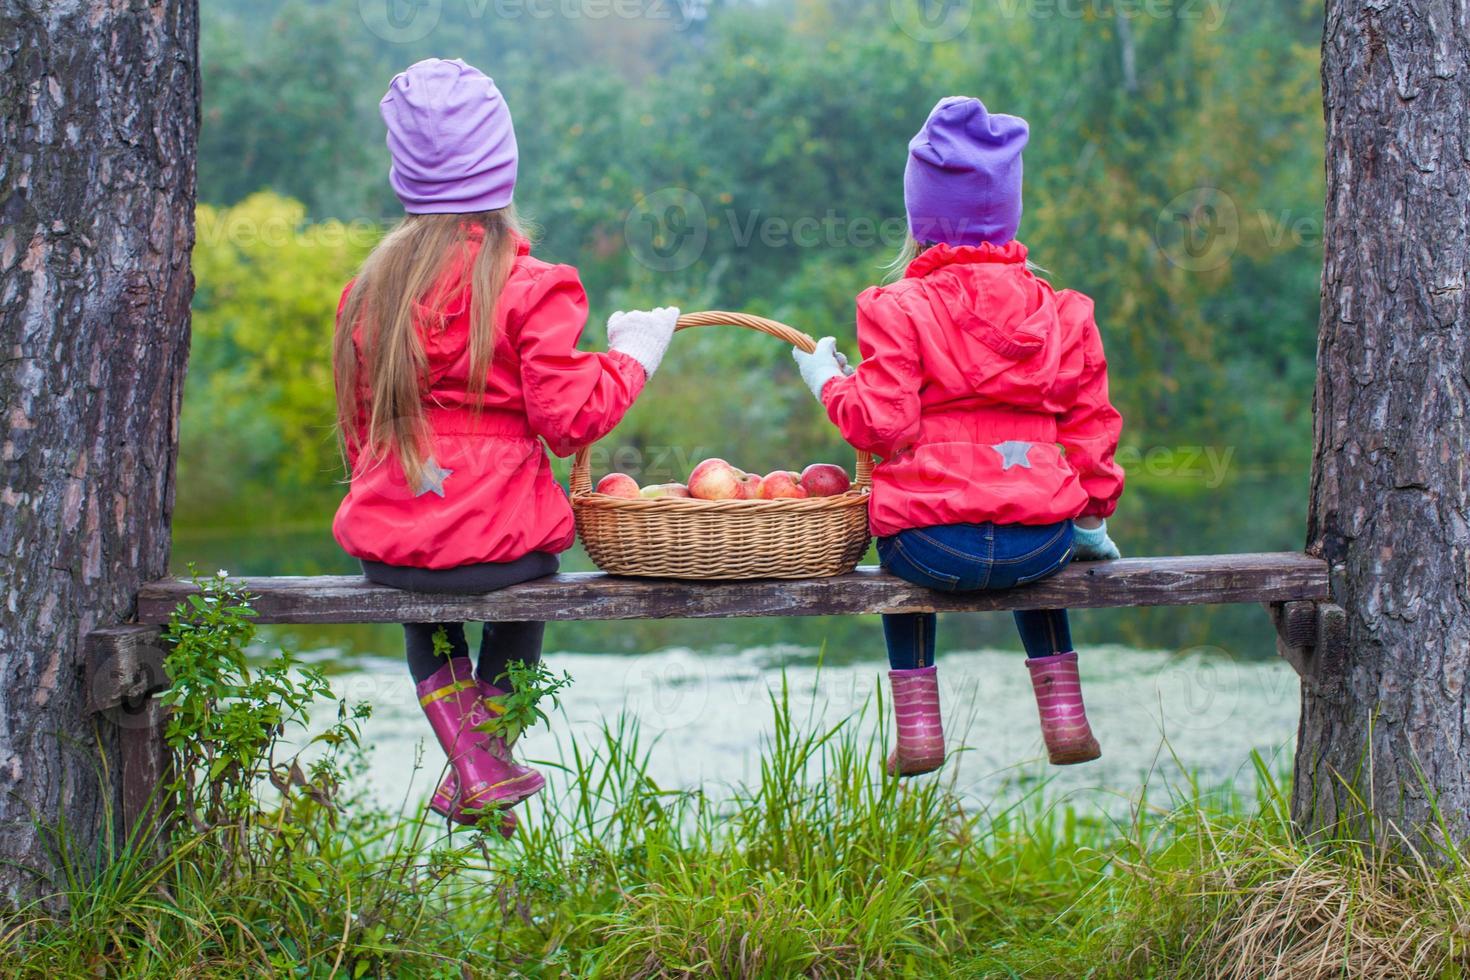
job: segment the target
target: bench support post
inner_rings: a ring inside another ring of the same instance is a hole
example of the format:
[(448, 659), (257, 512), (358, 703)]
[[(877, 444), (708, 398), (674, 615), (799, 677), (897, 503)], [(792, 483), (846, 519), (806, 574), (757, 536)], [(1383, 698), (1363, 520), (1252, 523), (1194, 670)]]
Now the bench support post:
[(123, 832), (126, 836), (158, 826), (167, 818), (163, 788), (172, 778), (171, 758), (165, 738), (167, 711), (157, 698), (150, 696), (145, 699), (128, 727), (121, 731), (121, 795)]
[(159, 811), (163, 785), (170, 777), (169, 753), (164, 736), (168, 712), (154, 695), (168, 687), (160, 627), (144, 625), (126, 625), (95, 630), (87, 638), (87, 692), (89, 709), (120, 729), (121, 829), (124, 839), (165, 815)]

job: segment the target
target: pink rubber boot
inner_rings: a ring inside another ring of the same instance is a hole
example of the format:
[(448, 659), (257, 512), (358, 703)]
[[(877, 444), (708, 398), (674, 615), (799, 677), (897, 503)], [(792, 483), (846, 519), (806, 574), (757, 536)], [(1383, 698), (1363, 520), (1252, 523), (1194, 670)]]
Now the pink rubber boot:
[[(455, 808), (454, 799), (458, 791), (458, 780), (452, 769), (440, 784), (430, 802), (431, 810), (457, 823), (467, 826), (478, 826), (482, 812)], [(500, 821), (497, 831), (504, 839), (513, 838), (518, 825), (518, 817), (508, 809), (502, 809), (500, 813)]]
[(936, 666), (922, 668), (889, 671), (897, 739), (897, 745), (887, 762), (887, 770), (890, 776), (909, 776), (932, 772), (943, 764), (945, 756)]
[(460, 823), (475, 823), (487, 807), (502, 808), (511, 806), (541, 790), (545, 784), (542, 775), (511, 762), (508, 751), (492, 752), (489, 747), (500, 741), (488, 739), (475, 728), (489, 718), (468, 658), (452, 658), (431, 677), (417, 685), (420, 704), (449, 760), (454, 786), (441, 786), (430, 805)]
[[(430, 809), (462, 825), (473, 826), (478, 824), (480, 814), (469, 811), (455, 810), (453, 801), (458, 791), (458, 778), (452, 766), (433, 795), (430, 804)], [(494, 699), (503, 696), (504, 692), (490, 683), (477, 678), (481, 704), (487, 715), (482, 715), (477, 710), (474, 725), (480, 725), (488, 714), (499, 714), (504, 711)], [(492, 738), (481, 735), (480, 745), (487, 751), (511, 765), (516, 765), (510, 754), (513, 743), (499, 738)], [(499, 833), (506, 839), (513, 837), (518, 824), (518, 818), (507, 809), (502, 812)]]
[(1042, 732), (1051, 764), (1068, 765), (1090, 761), (1101, 757), (1100, 747), (1090, 728), (1082, 697), (1077, 652), (1066, 652), (1027, 660), (1039, 711)]
[[(458, 809), (454, 807), (454, 798), (458, 792), (458, 780), (452, 769), (440, 784), (430, 802), (431, 810), (461, 825), (470, 826), (477, 826), (481, 817), (479, 812)], [(496, 831), (505, 839), (512, 839), (518, 826), (518, 817), (508, 809), (503, 809), (500, 814), (500, 823)]]

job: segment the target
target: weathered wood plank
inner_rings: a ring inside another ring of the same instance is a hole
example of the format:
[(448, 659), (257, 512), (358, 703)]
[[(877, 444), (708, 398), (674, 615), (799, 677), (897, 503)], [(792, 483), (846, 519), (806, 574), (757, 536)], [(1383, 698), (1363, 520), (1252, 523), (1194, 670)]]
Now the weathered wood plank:
[(124, 625), (91, 631), (86, 638), (87, 654), (86, 700), (88, 710), (93, 713), (107, 711), (125, 703), (139, 704), (152, 694), (168, 688), (168, 679), (163, 668), (164, 652), (160, 640), (160, 628), (155, 625)]
[[(262, 623), (326, 623), (542, 620), (547, 621), (875, 614), (897, 612), (945, 612), (1051, 608), (1084, 608), (1323, 600), (1329, 598), (1326, 563), (1299, 553), (1248, 554), (1144, 558), (1075, 564), (1044, 582), (1003, 592), (944, 594), (916, 587), (870, 566), (845, 576), (788, 581), (702, 582), (623, 578), (594, 573), (562, 574), (484, 595), (464, 596), (411, 593), (372, 584), (358, 576), (244, 578)], [(140, 622), (160, 624), (193, 587), (188, 581), (166, 580), (145, 585), (137, 597)]]

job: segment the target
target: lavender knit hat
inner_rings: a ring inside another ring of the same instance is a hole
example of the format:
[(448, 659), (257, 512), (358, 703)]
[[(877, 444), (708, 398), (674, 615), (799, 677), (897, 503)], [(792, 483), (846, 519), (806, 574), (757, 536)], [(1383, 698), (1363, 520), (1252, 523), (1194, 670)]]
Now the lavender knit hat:
[(468, 213), (500, 209), (511, 203), (517, 170), (517, 146), (510, 112), (492, 79), (460, 60), (427, 59), (395, 76), (379, 108), (387, 129), (387, 143), (392, 159), (389, 180), (408, 213)]
[(1019, 117), (989, 113), (978, 98), (948, 97), (937, 103), (919, 133), (911, 140), (904, 182), (906, 212), (911, 233), (919, 242), (941, 242), (954, 245), (1003, 244), (1015, 237), (1022, 210), (1022, 151), (1030, 135), (1027, 123)]

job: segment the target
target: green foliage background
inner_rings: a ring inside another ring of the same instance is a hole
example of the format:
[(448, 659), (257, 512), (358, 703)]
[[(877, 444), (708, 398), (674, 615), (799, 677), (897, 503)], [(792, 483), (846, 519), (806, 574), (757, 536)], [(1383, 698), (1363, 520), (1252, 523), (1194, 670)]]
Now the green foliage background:
[[(205, 93), (195, 342), (183, 426), (180, 520), (187, 526), (296, 521), (323, 525), (340, 492), (326, 351), (338, 292), (396, 210), (375, 105), (393, 73), (425, 55), (462, 56), (496, 76), (515, 114), (522, 158), (517, 202), (539, 227), (540, 255), (579, 266), (595, 307), (585, 343), (600, 346), (606, 313), (656, 304), (749, 310), (780, 318), (853, 349), (853, 296), (881, 277), (899, 242), (905, 145), (937, 97), (964, 92), (1031, 121), (1022, 239), (1058, 285), (1082, 289), (1096, 298), (1128, 448), (1156, 464), (1134, 470), (1133, 494), (1195, 499), (1197, 514), (1134, 544), (1135, 552), (1211, 545), (1240, 514), (1230, 495), (1264, 496), (1290, 512), (1258, 546), (1298, 547), (1305, 488), (1320, 255), (1322, 139), (1317, 87), (1320, 4), (1021, 3), (950, 5), (969, 21), (954, 39), (923, 42), (907, 0), (714, 6), (706, 20), (685, 24), (676, 5), (647, 4), (644, 17), (593, 17), (594, 5), (505, 6), (443, 0), (436, 29), (414, 44), (391, 44), (372, 33), (357, 2), (216, 0), (205, 13)], [(642, 450), (649, 477), (677, 478), (680, 462), (717, 452), (752, 470), (847, 456), (775, 342), (737, 330), (681, 334), (662, 372), (610, 443)], [(641, 221), (670, 194), (704, 212), (707, 239), (696, 260), (671, 272), (652, 267)], [(1223, 486), (1170, 462), (1195, 445), (1233, 454)], [(1152, 516), (1126, 500), (1121, 518), (1153, 524)], [(1269, 491), (1241, 489), (1232, 481), (1269, 479)]]

